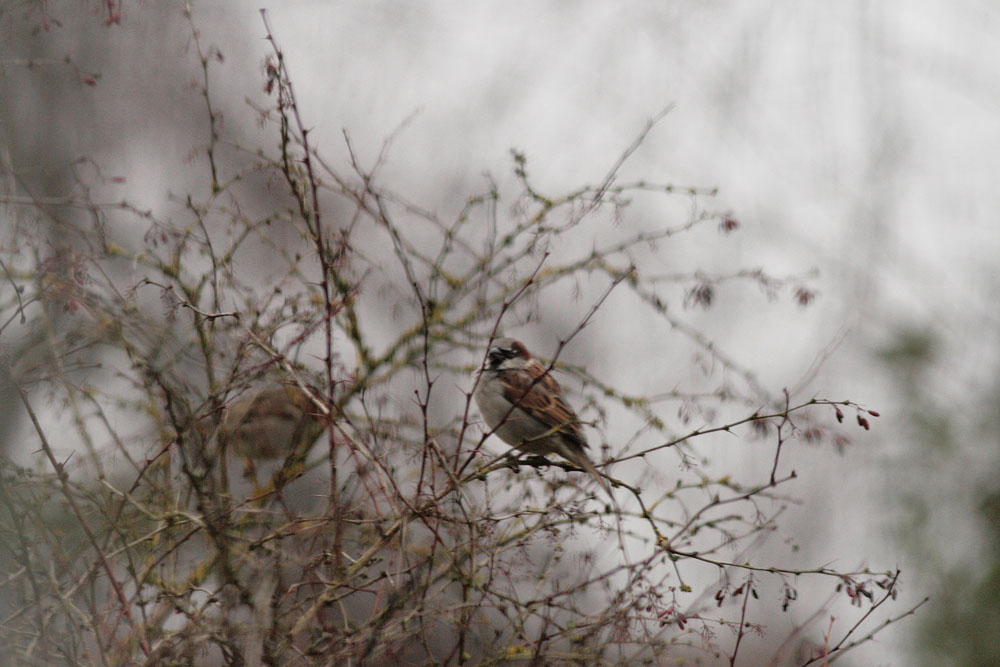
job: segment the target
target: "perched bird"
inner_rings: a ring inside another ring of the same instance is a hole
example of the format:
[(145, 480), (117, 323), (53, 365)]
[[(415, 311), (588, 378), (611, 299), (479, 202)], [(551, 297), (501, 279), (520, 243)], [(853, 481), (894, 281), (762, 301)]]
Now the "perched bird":
[(256, 459), (268, 459), (284, 456), (312, 443), (323, 429), (323, 420), (319, 418), (318, 409), (306, 392), (294, 384), (281, 384), (262, 389), (249, 397), (238, 400), (227, 406), (218, 433), (219, 441), (240, 456)]
[(474, 397), (484, 420), (493, 432), (508, 444), (526, 453), (544, 455), (555, 453), (590, 473), (610, 496), (610, 487), (597, 470), (585, 451), (588, 446), (577, 415), (564, 399), (561, 387), (540, 362), (534, 359), (522, 342), (508, 338), (495, 339), (488, 352), (485, 366), (481, 369), (474, 393)]

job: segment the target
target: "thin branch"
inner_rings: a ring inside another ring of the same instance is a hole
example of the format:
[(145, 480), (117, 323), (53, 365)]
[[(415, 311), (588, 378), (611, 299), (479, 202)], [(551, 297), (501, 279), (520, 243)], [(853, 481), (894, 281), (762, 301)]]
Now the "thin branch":
[[(95, 552), (120, 603), (120, 614), (126, 618), (136, 635), (143, 653), (149, 656), (150, 650), (143, 626), (133, 618), (131, 606), (106, 554), (99, 544), (96, 536), (76, 500), (69, 484), (69, 477), (65, 465), (57, 460), (28, 397), (20, 383), (14, 382), (15, 387), (38, 437), (43, 451), (58, 479), (62, 494)], [(13, 378), (13, 371), (6, 357), (4, 361), (7, 376)]]

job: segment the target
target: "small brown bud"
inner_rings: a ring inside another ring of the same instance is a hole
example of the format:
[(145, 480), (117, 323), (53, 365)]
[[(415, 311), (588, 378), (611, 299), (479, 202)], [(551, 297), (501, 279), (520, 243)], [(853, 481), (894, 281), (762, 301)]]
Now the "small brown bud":
[(740, 222), (731, 216), (724, 216), (719, 224), (719, 230), (724, 234), (728, 234), (739, 228)]
[(699, 306), (706, 308), (711, 306), (714, 296), (714, 287), (710, 284), (702, 282), (689, 290), (685, 297), (685, 306)]
[(806, 307), (816, 297), (814, 292), (803, 287), (800, 287), (795, 290), (795, 298), (799, 306)]

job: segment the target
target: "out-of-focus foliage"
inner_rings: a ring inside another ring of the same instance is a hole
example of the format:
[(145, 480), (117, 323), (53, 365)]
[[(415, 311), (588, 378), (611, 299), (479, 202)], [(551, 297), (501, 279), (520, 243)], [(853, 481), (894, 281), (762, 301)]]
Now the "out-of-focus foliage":
[[(877, 354), (898, 393), (903, 412), (898, 420), (906, 435), (906, 448), (887, 483), (897, 515), (903, 520), (894, 532), (905, 552), (920, 556), (914, 559), (919, 581), (933, 582), (934, 590), (927, 590), (933, 601), (919, 620), (918, 639), (924, 665), (1000, 665), (1000, 382), (958, 399), (939, 391), (947, 376), (961, 371), (941, 362), (946, 347), (933, 328), (900, 330)], [(955, 540), (954, 526), (974, 526), (975, 533), (971, 539)], [(996, 338), (1000, 332), (986, 328), (981, 334)]]

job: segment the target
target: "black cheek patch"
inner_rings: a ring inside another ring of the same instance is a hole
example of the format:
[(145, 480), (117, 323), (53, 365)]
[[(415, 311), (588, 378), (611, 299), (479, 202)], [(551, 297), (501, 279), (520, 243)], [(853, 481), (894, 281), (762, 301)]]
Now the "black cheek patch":
[(493, 348), (488, 355), (491, 367), (495, 368), (500, 365), (504, 361), (517, 356), (515, 351), (504, 348)]

